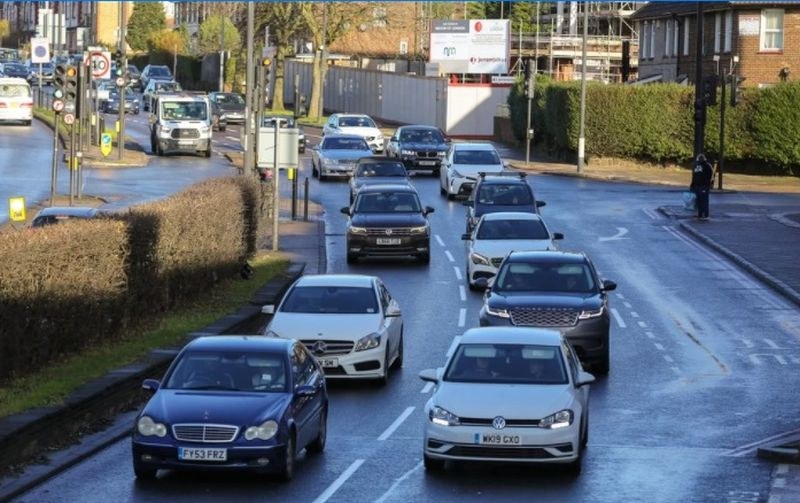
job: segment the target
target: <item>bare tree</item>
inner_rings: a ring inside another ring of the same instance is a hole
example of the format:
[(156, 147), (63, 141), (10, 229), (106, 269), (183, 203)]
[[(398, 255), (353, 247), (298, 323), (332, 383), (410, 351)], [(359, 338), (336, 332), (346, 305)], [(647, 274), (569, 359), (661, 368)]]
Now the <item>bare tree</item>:
[(301, 5), (294, 2), (266, 2), (256, 4), (256, 16), (255, 21), (256, 31), (261, 32), (266, 27), (270, 27), (270, 42), (277, 48), (273, 67), (274, 75), (274, 93), (272, 105), (273, 109), (281, 110), (285, 107), (283, 93), (285, 69), (285, 57), (293, 53), (292, 41), (305, 31), (305, 23), (302, 13)]

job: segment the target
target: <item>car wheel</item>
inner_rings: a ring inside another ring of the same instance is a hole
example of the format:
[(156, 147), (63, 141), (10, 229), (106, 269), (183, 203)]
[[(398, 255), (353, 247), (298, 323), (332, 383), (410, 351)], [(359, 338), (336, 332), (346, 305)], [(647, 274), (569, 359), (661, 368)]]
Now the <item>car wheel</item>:
[(383, 376), (377, 379), (377, 384), (382, 387), (387, 385), (389, 380), (389, 365), (388, 367), (389, 361), (389, 347), (387, 343), (382, 366), (384, 370)]
[(583, 457), (582, 438), (578, 445), (578, 450), (579, 448), (578, 456), (576, 460), (566, 465), (567, 472), (572, 475), (577, 475), (581, 474)]
[(312, 453), (320, 453), (324, 451), (327, 435), (327, 405), (322, 411), (320, 415), (320, 423), (318, 429), (318, 436), (305, 448)]
[(404, 341), (402, 333), (402, 326), (401, 328), (401, 332), (399, 344), (398, 349), (398, 354), (393, 364), (394, 368), (399, 369), (403, 367), (404, 347)]
[(280, 479), (286, 482), (291, 481), (294, 475), (295, 452), (294, 441), (294, 433), (292, 432), (288, 438), (284, 456), (284, 462), (279, 474)]
[(442, 195), (446, 195), (447, 193), (446, 189), (440, 184), (440, 194)]
[(226, 126), (220, 126), (218, 130), (221, 132), (225, 132), (226, 130)]
[(608, 349), (608, 342), (606, 346), (606, 351), (604, 355), (602, 360), (598, 362), (594, 365), (593, 371), (601, 375), (608, 375), (610, 368), (610, 357)]
[(32, 120), (26, 120), (25, 122), (24, 120), (24, 125), (27, 126), (31, 126), (32, 124)]
[(424, 252), (426, 253), (419, 254), (417, 258), (421, 264), (429, 264), (430, 262), (430, 253), (428, 252)]
[(580, 444), (584, 449), (588, 444), (589, 433), (588, 432), (588, 421), (589, 423), (588, 415), (588, 411), (584, 411), (584, 419), (582, 431), (583, 431)]
[(432, 172), (433, 176), (439, 177), (440, 175), (440, 168), (434, 168)]
[(357, 254), (353, 253), (347, 253), (347, 263), (349, 264), (353, 264), (357, 263), (358, 259), (359, 258)]
[(134, 115), (139, 115), (140, 113), (141, 112), (137, 109), (135, 110), (134, 111)]
[(305, 154), (305, 147), (300, 147), (299, 149), (299, 153), (303, 154), (304, 152)]
[(160, 143), (156, 142), (156, 148), (155, 152), (157, 156), (163, 156), (164, 154), (164, 152), (160, 145)]
[(204, 157), (209, 158), (210, 158), (212, 153), (212, 149), (209, 147), (204, 153)]
[(318, 171), (316, 166), (312, 160), (312, 176), (314, 177), (318, 177)]
[(152, 480), (156, 478), (157, 470), (156, 468), (148, 467), (144, 465), (138, 460), (134, 459), (133, 464), (134, 473), (137, 479), (144, 480)]
[(436, 472), (440, 472), (444, 470), (445, 464), (445, 460), (433, 458), (429, 457), (427, 454), (423, 454), (424, 467), (427, 471)]
[(466, 270), (468, 287), (470, 291), (476, 291), (476, 292), (481, 290), (481, 288), (479, 287), (474, 283), (470, 280), (469, 270), (468, 269)]

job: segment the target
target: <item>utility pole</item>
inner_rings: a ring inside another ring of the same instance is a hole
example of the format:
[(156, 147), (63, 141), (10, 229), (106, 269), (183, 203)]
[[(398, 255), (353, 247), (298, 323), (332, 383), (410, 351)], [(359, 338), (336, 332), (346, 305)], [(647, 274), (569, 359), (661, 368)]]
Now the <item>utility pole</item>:
[(702, 1), (697, 1), (696, 26), (696, 35), (695, 39), (696, 43), (695, 60), (696, 58), (695, 83), (695, 110), (694, 117), (695, 121), (694, 138), (693, 162), (695, 162), (698, 155), (704, 152), (704, 132), (706, 117), (706, 109), (703, 94), (703, 44), (704, 40), (703, 31), (704, 6)]
[(323, 34), (320, 58), (320, 81), (321, 79), (320, 85), (318, 105), (319, 103), (318, 111), (320, 119), (324, 114), (324, 88), (327, 66), (327, 29), (328, 25), (327, 10), (327, 2), (323, 2)]
[(273, 184), (273, 218), (272, 241), (272, 251), (279, 251), (279, 229), (280, 207), (279, 178), (280, 180), (279, 157), (279, 142), (280, 120), (274, 120), (274, 155)]
[(526, 67), (526, 74), (527, 80), (526, 84), (527, 106), (526, 142), (526, 166), (529, 165), (530, 159), (530, 147), (534, 136), (532, 126), (532, 103), (535, 91), (535, 80), (537, 72), (535, 64), (528, 60)]
[[(119, 126), (117, 142), (118, 148), (118, 160), (124, 160), (125, 140), (125, 84), (119, 87), (119, 117), (118, 121)], [(127, 69), (127, 63), (125, 47), (125, 35), (126, 29), (125, 14), (127, 3), (125, 0), (119, 2), (119, 50), (122, 55), (121, 60), (122, 68), (117, 68), (118, 74), (121, 69), (123, 76)]]
[(578, 152), (577, 173), (583, 173), (585, 168), (585, 119), (586, 97), (587, 50), (588, 28), (588, 20), (589, 2), (583, 2), (583, 24), (582, 59), (581, 64), (582, 68), (581, 77), (580, 117), (580, 128), (578, 144)]
[(225, 20), (226, 18), (222, 15), (220, 15), (221, 32), (220, 45), (219, 83), (219, 92), (224, 92), (224, 69), (225, 47)]
[(247, 2), (247, 50), (246, 73), (246, 96), (245, 119), (245, 135), (244, 170), (247, 172), (254, 169), (254, 151), (253, 130), (256, 125), (254, 119), (255, 89), (254, 48), (253, 44), (254, 28), (254, 19), (255, 13), (254, 6), (254, 2)]

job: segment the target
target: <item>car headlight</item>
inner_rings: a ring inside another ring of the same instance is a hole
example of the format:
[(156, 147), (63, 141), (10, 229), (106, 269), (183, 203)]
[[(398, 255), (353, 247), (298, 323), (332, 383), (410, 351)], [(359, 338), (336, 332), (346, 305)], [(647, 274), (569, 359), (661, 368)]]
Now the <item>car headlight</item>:
[(358, 340), (355, 346), (355, 351), (362, 351), (374, 348), (380, 346), (380, 334), (372, 333)]
[(510, 318), (510, 316), (507, 309), (494, 309), (488, 304), (486, 304), (486, 311), (489, 315), (498, 317), (503, 318)]
[(140, 103), (138, 99), (135, 99), (134, 102), (134, 104), (138, 106)]
[(171, 130), (169, 127), (163, 127), (161, 130), (160, 134), (163, 136), (167, 136), (170, 134)]
[(265, 332), (264, 336), (269, 337), (280, 338), (280, 335), (277, 333), (269, 329)]
[(480, 265), (491, 265), (490, 259), (478, 253), (472, 252), (474, 253), (470, 253), (470, 259), (473, 264)]
[(153, 436), (164, 437), (167, 432), (166, 426), (162, 423), (158, 423), (148, 416), (142, 416), (137, 423), (137, 431), (144, 436)]
[(557, 429), (567, 427), (573, 422), (573, 411), (566, 409), (546, 417), (539, 421), (539, 428)]
[(434, 406), (429, 413), (429, 420), (435, 424), (442, 426), (456, 426), (460, 424), (460, 420), (458, 416), (438, 406)]
[(464, 178), (464, 175), (460, 173), (457, 169), (453, 168), (452, 171), (452, 176), (455, 178)]
[(199, 129), (200, 131), (200, 133), (206, 134), (210, 132), (212, 128), (209, 126), (204, 126)]
[(415, 151), (411, 150), (401, 149), (401, 154), (404, 155), (415, 155)]
[(278, 425), (276, 421), (272, 420), (268, 420), (260, 425), (248, 427), (245, 432), (244, 436), (246, 440), (252, 440), (257, 439), (264, 440), (268, 440), (274, 437), (278, 431)]
[(379, 132), (375, 138), (377, 140), (383, 140), (384, 138), (384, 136), (380, 133)]
[(602, 306), (598, 309), (594, 310), (583, 310), (579, 315), (579, 319), (586, 319), (595, 318), (601, 316), (604, 312), (604, 306)]
[(410, 228), (410, 233), (413, 234), (424, 234), (428, 232), (428, 225), (424, 226), (414, 227)]
[(441, 152), (437, 152), (437, 156), (440, 157), (445, 157), (446, 153), (445, 151), (439, 151)]
[(363, 227), (356, 227), (353, 226), (349, 227), (349, 232), (353, 234), (367, 234), (367, 229)]

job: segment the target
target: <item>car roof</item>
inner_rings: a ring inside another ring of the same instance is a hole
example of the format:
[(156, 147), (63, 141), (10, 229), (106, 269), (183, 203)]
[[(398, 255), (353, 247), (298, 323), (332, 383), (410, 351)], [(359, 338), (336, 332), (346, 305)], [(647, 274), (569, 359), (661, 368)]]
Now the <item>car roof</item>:
[(366, 114), (348, 113), (336, 113), (335, 116), (340, 118), (343, 117), (358, 117), (371, 118), (370, 116)]
[(209, 336), (199, 337), (193, 340), (186, 345), (185, 350), (200, 351), (228, 351), (232, 350), (241, 351), (253, 351), (277, 353), (286, 353), (290, 347), (294, 344), (295, 340), (273, 337), (267, 337), (259, 335), (252, 335), (248, 336), (240, 335), (227, 335), (223, 336)]
[(540, 215), (534, 213), (520, 212), (495, 212), (493, 213), (484, 214), (481, 218), (485, 221), (504, 220), (530, 220), (541, 221), (542, 219)]
[(440, 131), (438, 127), (434, 126), (426, 125), (409, 125), (405, 126), (401, 126), (398, 130), (418, 129), (431, 130)]
[(98, 212), (97, 208), (91, 207), (78, 207), (60, 206), (58, 207), (48, 207), (41, 210), (37, 216), (48, 216), (55, 215), (59, 216), (82, 217), (87, 217), (87, 218), (95, 216)]
[(562, 335), (560, 331), (551, 329), (528, 327), (507, 327), (496, 326), (492, 327), (480, 327), (467, 330), (460, 338), (460, 344), (529, 344), (553, 346), (560, 346), (562, 341)]
[(452, 148), (455, 150), (479, 150), (496, 151), (495, 147), (491, 143), (483, 142), (457, 142), (452, 144)]
[(363, 136), (355, 134), (341, 133), (336, 133), (332, 134), (330, 133), (325, 135), (322, 140), (329, 138), (340, 138), (355, 139), (359, 139), (363, 140)]
[(587, 261), (587, 257), (584, 253), (560, 251), (513, 251), (506, 258), (506, 262), (523, 262), (534, 261), (540, 263), (565, 263), (582, 264)]
[(339, 286), (362, 287), (371, 287), (375, 278), (374, 276), (355, 274), (319, 274), (317, 275), (305, 275), (299, 278), (295, 284), (297, 286)]
[(486, 176), (479, 178), (478, 183), (483, 184), (493, 184), (502, 185), (500, 184), (508, 185), (513, 184), (529, 186), (528, 185), (525, 177), (521, 177), (498, 175), (487, 174)]
[(402, 161), (396, 159), (390, 158), (383, 156), (366, 156), (359, 159), (358, 164), (367, 163), (374, 164), (372, 163), (388, 164), (392, 164), (403, 165)]
[(361, 193), (365, 193), (370, 192), (374, 193), (389, 192), (411, 192), (418, 194), (417, 188), (407, 183), (381, 183), (379, 184), (372, 184), (366, 185), (358, 191)]

